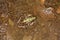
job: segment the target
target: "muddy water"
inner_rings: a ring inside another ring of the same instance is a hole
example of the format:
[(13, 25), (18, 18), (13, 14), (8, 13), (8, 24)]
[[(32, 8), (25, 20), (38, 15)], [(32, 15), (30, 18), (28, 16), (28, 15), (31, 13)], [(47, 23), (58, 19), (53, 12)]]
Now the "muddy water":
[[(4, 31), (5, 36), (6, 34), (6, 36), (4, 40), (60, 40), (60, 5), (57, 4), (60, 3), (56, 0), (55, 0), (51, 2), (52, 1), (40, 0), (0, 0), (0, 27), (1, 25), (0, 29), (0, 33), (1, 37), (0, 38), (1, 40), (5, 37), (2, 35)], [(2, 33), (2, 29), (3, 25), (5, 27), (3, 28), (7, 30), (4, 30), (3, 31), (3, 32)], [(55, 3), (52, 3), (53, 2)], [(24, 21), (26, 22), (23, 22)]]

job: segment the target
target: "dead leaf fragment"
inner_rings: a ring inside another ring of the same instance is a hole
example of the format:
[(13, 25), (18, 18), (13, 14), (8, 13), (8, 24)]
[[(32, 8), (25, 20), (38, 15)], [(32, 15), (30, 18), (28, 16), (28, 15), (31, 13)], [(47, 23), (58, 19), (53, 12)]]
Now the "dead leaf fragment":
[(14, 26), (14, 22), (10, 19), (8, 21), (10, 26)]

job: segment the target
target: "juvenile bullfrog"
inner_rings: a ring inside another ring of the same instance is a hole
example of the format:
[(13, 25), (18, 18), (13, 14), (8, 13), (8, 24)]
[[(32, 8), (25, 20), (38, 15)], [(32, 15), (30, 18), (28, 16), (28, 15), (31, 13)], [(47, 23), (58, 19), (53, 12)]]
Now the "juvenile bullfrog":
[(21, 22), (22, 22), (19, 27), (25, 28), (26, 27), (31, 26), (35, 23), (36, 17), (30, 14), (26, 16), (25, 17)]

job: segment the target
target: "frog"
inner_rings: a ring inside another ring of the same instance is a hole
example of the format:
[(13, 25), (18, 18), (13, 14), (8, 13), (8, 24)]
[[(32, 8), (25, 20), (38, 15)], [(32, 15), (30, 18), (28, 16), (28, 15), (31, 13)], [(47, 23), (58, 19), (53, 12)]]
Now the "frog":
[(21, 25), (18, 27), (25, 28), (31, 26), (35, 23), (36, 17), (36, 16), (31, 15), (33, 14), (29, 14), (26, 16), (25, 17), (21, 22)]

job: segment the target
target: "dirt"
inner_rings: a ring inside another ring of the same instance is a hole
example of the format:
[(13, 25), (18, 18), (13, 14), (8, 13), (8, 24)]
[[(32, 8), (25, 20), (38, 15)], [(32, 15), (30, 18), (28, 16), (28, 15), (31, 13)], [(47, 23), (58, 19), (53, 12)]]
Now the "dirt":
[[(52, 0), (54, 1), (50, 0), (0, 0), (0, 40), (60, 40), (60, 6), (59, 2), (60, 2), (59, 0)], [(26, 18), (27, 21), (23, 22)], [(31, 19), (34, 17), (35, 17), (35, 19)], [(4, 30), (5, 29), (7, 30)]]

